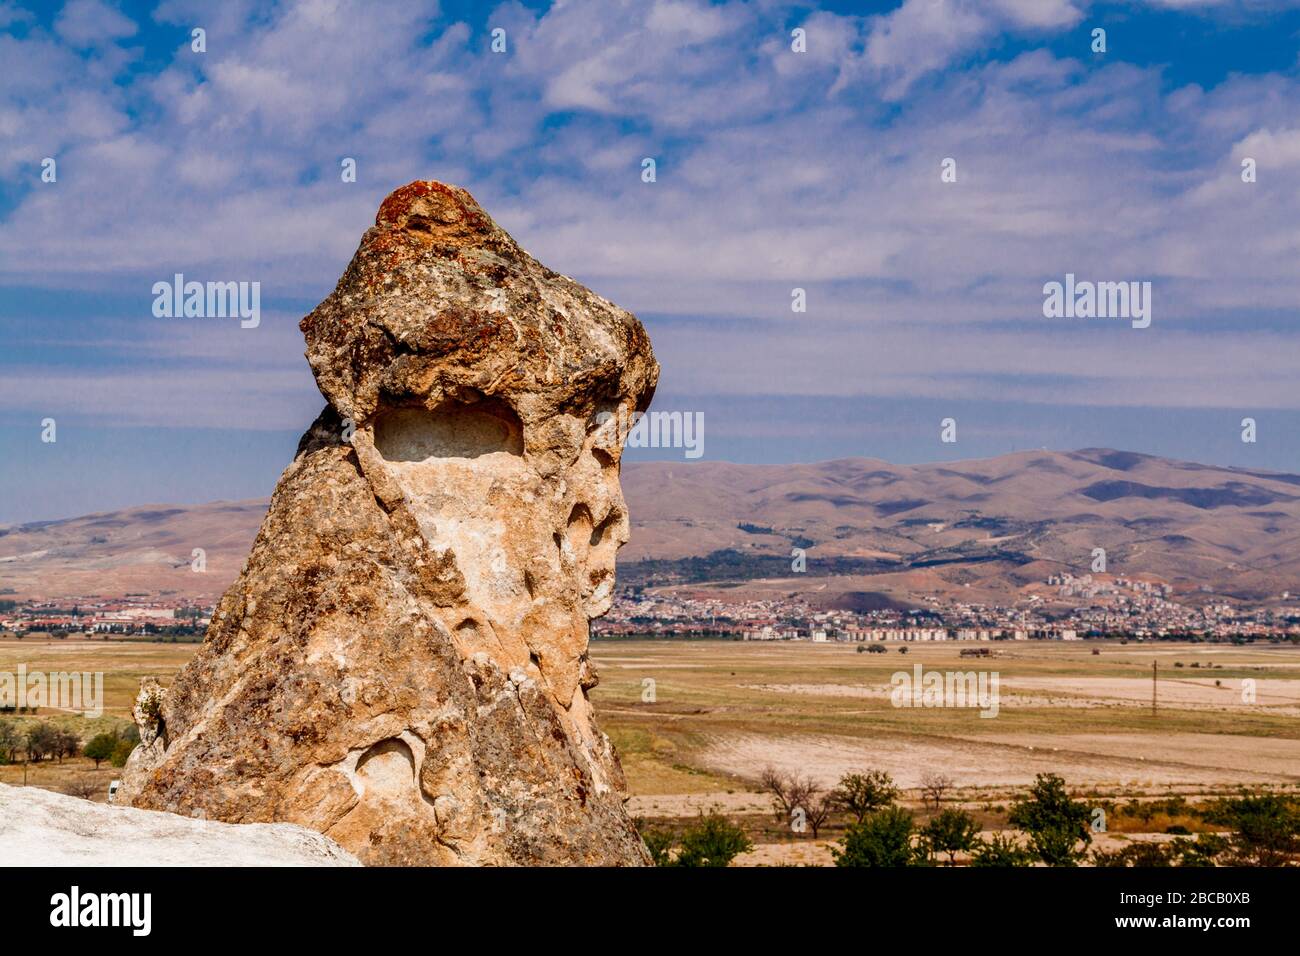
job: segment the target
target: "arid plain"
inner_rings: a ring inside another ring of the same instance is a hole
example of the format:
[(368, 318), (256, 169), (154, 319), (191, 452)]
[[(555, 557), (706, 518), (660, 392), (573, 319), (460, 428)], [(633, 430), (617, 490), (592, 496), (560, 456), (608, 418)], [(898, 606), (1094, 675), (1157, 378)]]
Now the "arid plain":
[[(831, 788), (844, 773), (883, 768), (905, 789), (905, 803), (920, 808), (920, 781), (927, 772), (943, 773), (954, 782), (946, 800), (972, 811), (986, 830), (1004, 829), (1007, 803), (1041, 772), (1059, 773), (1074, 793), (1109, 805), (1183, 797), (1193, 801), (1255, 787), (1287, 792), (1300, 787), (1300, 648), (1290, 644), (1252, 645), (1092, 642), (1003, 642), (990, 646), (990, 658), (961, 657), (958, 645), (890, 646), (885, 654), (859, 653), (852, 644), (604, 640), (591, 645), (601, 680), (593, 695), (601, 725), (618, 747), (628, 781), (632, 814), (657, 827), (685, 826), (699, 811), (717, 808), (745, 827), (756, 847), (738, 863), (830, 863), (829, 844), (841, 834), (834, 818), (815, 838), (776, 820), (758, 781), (763, 768), (802, 773)], [(124, 724), (140, 678), (153, 674), (167, 683), (197, 645), (111, 640), (49, 639), (0, 640), (0, 669), (104, 671), (104, 716), (97, 720), (42, 713), (56, 722), (73, 722), (84, 736), (96, 725)], [(917, 663), (926, 671), (998, 673), (998, 715), (984, 718), (974, 707), (898, 707), (890, 699), (894, 673), (913, 673)], [(79, 758), (28, 766), (28, 783), (59, 790), (75, 779), (112, 779), (115, 770)], [(1152, 819), (1117, 817), (1093, 845), (1107, 848), (1141, 833), (1164, 834), (1171, 824), (1197, 829), (1197, 821), (1158, 814)], [(0, 782), (20, 783), (23, 766), (0, 766)], [(1152, 709), (1152, 663), (1158, 664), (1155, 713)]]

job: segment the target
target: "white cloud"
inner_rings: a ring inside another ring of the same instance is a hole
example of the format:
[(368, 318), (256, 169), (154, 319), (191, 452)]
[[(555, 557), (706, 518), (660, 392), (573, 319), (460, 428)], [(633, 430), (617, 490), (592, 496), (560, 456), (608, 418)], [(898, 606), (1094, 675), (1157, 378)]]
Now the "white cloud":
[(655, 0), (646, 19), (646, 26), (649, 30), (685, 38), (692, 42), (702, 42), (714, 39), (724, 33), (728, 26), (728, 17), (720, 10), (702, 3), (694, 3), (683, 0)]
[(856, 73), (866, 73), (882, 84), (885, 97), (896, 100), (906, 95), (916, 81), (987, 45), (992, 39), (1005, 32), (1059, 30), (1071, 27), (1081, 19), (1082, 11), (1069, 0), (923, 0), (907, 0), (890, 13), (872, 19), (861, 63), (842, 78), (842, 86)]
[[(492, 15), (510, 34), (510, 55), (488, 54), (485, 33), (431, 19), (432, 6), (308, 2), (265, 13), (245, 4), (207, 6), (170, 0), (154, 14), (164, 24), (207, 23), (210, 53), (196, 59), (182, 43), (162, 75), (131, 77), (120, 85), (74, 79), (80, 60), (58, 36), (0, 37), (6, 80), (0, 103), (0, 170), (36, 179), (40, 156), (59, 156), (60, 182), (25, 193), (0, 230), (0, 273), (10, 282), (93, 288), (186, 274), (262, 281), (264, 296), (321, 296), (331, 287), (388, 189), (430, 175), (462, 183), (539, 258), (638, 312), (748, 321), (741, 332), (677, 323), (656, 344), (680, 374), (742, 392), (758, 380), (825, 394), (979, 394), (982, 374), (1105, 377), (1109, 389), (1046, 385), (1030, 376), (1004, 393), (1025, 400), (1099, 404), (1118, 401), (1300, 403), (1282, 370), (1295, 364), (1297, 333), (1196, 334), (1191, 323), (1293, 308), (1300, 295), (1294, 222), (1300, 220), (1300, 91), (1293, 76), (1232, 76), (1213, 90), (1168, 90), (1159, 70), (1056, 58), (1044, 49), (944, 73), (1007, 29), (1025, 35), (1073, 26), (1079, 9), (1069, 2), (967, 4), (906, 4), (879, 20), (818, 13), (805, 17), (810, 53), (790, 51), (786, 7), (694, 3), (560, 5), (541, 15), (511, 4)], [(1159, 296), (1153, 331), (1052, 338), (1041, 327), (1041, 284), (1068, 271), (1097, 278), (1154, 280)], [(132, 393), (115, 372), (95, 395), (145, 409), (157, 392)], [(291, 333), (267, 345), (286, 367), (301, 367), (300, 345)], [(809, 289), (809, 314), (789, 313), (790, 287)], [(1259, 183), (1240, 183), (1240, 156), (1259, 159)], [(340, 183), (340, 157), (358, 158), (360, 182)], [(659, 157), (659, 182), (641, 183), (639, 160)], [(942, 158), (957, 159), (958, 183), (940, 183)], [(1230, 382), (1205, 390), (1205, 375)]]
[(1065, 29), (1073, 26), (1082, 19), (1083, 13), (1079, 6), (1069, 0), (992, 0), (991, 5), (997, 9), (1015, 26), (1038, 29)]
[(901, 97), (919, 77), (942, 67), (958, 56), (975, 48), (995, 33), (996, 22), (972, 4), (957, 0), (905, 0), (903, 5), (876, 21), (866, 42), (865, 53), (866, 64), (885, 84), (885, 95), (892, 100)]
[(72, 45), (81, 48), (98, 46), (135, 35), (138, 28), (132, 20), (102, 0), (68, 0), (55, 21), (54, 28), (57, 34)]

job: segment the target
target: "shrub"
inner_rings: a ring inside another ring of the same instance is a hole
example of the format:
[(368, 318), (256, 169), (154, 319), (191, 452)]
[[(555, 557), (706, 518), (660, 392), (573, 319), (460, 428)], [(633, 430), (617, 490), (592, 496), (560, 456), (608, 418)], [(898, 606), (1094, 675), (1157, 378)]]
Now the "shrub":
[(850, 826), (841, 842), (840, 848), (831, 848), (835, 865), (842, 867), (902, 867), (923, 864), (923, 858), (912, 846), (914, 823), (911, 813), (901, 808), (891, 806), (871, 813), (861, 822)]
[(675, 838), (669, 831), (660, 829), (647, 829), (643, 827), (642, 821), (638, 820), (636, 824), (638, 829), (655, 865), (660, 866), (666, 866), (671, 864), (671, 850), (675, 843)]
[(125, 740), (119, 740), (109, 759), (113, 767), (120, 768), (124, 766), (131, 753), (134, 749), (134, 745)]
[[(1054, 774), (1038, 774), (1035, 783), (1026, 797), (1019, 799), (1013, 804), (1009, 816), (1010, 823), (1028, 834), (1031, 846), (1040, 859), (1049, 866), (1075, 866), (1084, 855), (1092, 839), (1089, 828), (1090, 810), (1084, 803), (1071, 800), (1066, 792), (1063, 778)], [(1083, 847), (1075, 847), (1082, 840)]]
[(1216, 857), (1223, 853), (1229, 844), (1223, 838), (1210, 834), (1204, 834), (1198, 839), (1176, 839), (1163, 844), (1150, 841), (1136, 841), (1119, 850), (1110, 852), (1095, 850), (1092, 855), (1093, 864), (1100, 867), (1130, 867), (1141, 868), (1164, 867), (1193, 867), (1214, 866)]
[(1217, 865), (1215, 860), (1229, 849), (1229, 840), (1219, 835), (1202, 833), (1195, 839), (1178, 838), (1170, 841), (1169, 845), (1176, 856), (1180, 866), (1193, 867), (1208, 867)]
[(0, 762), (13, 762), (17, 760), (17, 755), (23, 746), (23, 736), (15, 722), (7, 719), (0, 719)]
[(990, 840), (977, 842), (970, 865), (974, 867), (1027, 867), (1033, 864), (1034, 853), (1020, 846), (1012, 837), (1002, 834), (994, 834)]
[(1109, 852), (1098, 849), (1093, 851), (1092, 860), (1095, 866), (1111, 868), (1116, 867), (1139, 867), (1144, 868), (1173, 866), (1173, 853), (1168, 845), (1149, 841), (1137, 841), (1118, 850)]
[(921, 831), (921, 837), (932, 853), (947, 853), (947, 866), (955, 865), (955, 857), (958, 852), (963, 852), (971, 849), (977, 841), (979, 826), (971, 815), (963, 810), (950, 808), (934, 816)]
[(26, 743), (25, 748), (30, 760), (37, 762), (48, 756), (54, 756), (59, 747), (58, 732), (55, 728), (46, 722), (42, 721), (31, 726), (27, 731), (25, 739)]
[(97, 769), (103, 760), (110, 760), (119, 742), (118, 736), (111, 733), (100, 733), (87, 742), (83, 751), (84, 756), (94, 760)]
[(71, 781), (67, 784), (64, 791), (66, 794), (84, 799), (91, 800), (101, 792), (101, 784), (93, 778), (85, 777)]
[(1205, 815), (1210, 821), (1228, 826), (1234, 831), (1230, 839), (1230, 861), (1237, 865), (1274, 867), (1287, 865), (1293, 857), (1300, 853), (1300, 814), (1293, 799), (1270, 794), (1219, 801)]
[(681, 838), (678, 853), (671, 865), (687, 867), (727, 867), (737, 855), (752, 850), (752, 844), (741, 827), (733, 824), (718, 812), (714, 811), (706, 815), (702, 813), (697, 823), (685, 831)]
[(849, 774), (842, 777), (832, 796), (837, 806), (853, 815), (858, 823), (862, 823), (866, 816), (876, 811), (893, 806), (900, 792), (888, 772), (877, 770), (869, 770), (861, 774)]

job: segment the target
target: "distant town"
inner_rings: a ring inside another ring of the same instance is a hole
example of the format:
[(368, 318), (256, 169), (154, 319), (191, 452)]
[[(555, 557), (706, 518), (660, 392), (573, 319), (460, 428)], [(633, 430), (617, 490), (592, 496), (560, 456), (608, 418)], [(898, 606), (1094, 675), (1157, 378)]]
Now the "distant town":
[[(1120, 638), (1138, 640), (1183, 639), (1223, 641), (1285, 640), (1300, 643), (1300, 597), (1286, 592), (1268, 606), (1245, 606), (1217, 600), (1196, 601), (1196, 592), (1176, 597), (1168, 584), (1123, 577), (1061, 574), (1047, 578), (1045, 593), (1030, 594), (1011, 607), (926, 597), (923, 607), (864, 610), (820, 609), (807, 603), (807, 593), (770, 599), (717, 596), (716, 588), (620, 586), (609, 614), (591, 623), (593, 638), (710, 638), (753, 641), (873, 642), (1080, 640), (1092, 638)], [(185, 641), (201, 640), (216, 607), (197, 605), (191, 599), (132, 594), (117, 598), (91, 597), (50, 601), (0, 600), (0, 632), (20, 635), (39, 633)]]
[(1288, 603), (1278, 607), (1244, 607), (1219, 601), (1194, 602), (1188, 595), (1176, 600), (1169, 585), (1120, 577), (1063, 574), (1047, 578), (1049, 597), (1033, 593), (1012, 607), (928, 598), (922, 608), (859, 611), (811, 608), (804, 595), (791, 598), (723, 600), (714, 595), (702, 596), (688, 588), (631, 588), (618, 591), (610, 614), (593, 622), (593, 636), (725, 637), (739, 640), (837, 642), (905, 641), (1083, 640), (1088, 638), (1187, 639), (1227, 641), (1280, 640), (1300, 641), (1300, 596), (1280, 595)]
[(0, 631), (22, 635), (30, 633), (111, 635), (198, 640), (203, 637), (215, 607), (196, 607), (192, 602), (140, 595), (128, 595), (120, 598), (91, 597), (50, 602), (26, 602), (0, 598)]

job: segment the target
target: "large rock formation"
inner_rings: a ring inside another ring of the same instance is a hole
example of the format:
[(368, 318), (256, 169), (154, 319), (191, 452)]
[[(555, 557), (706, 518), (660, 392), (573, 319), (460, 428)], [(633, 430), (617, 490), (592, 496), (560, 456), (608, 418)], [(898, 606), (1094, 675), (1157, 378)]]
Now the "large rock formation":
[(629, 523), (619, 483), (620, 419), (648, 405), (659, 373), (645, 331), (634, 316), (532, 259), (462, 189), (421, 180), (389, 195), (334, 292), (301, 322), (309, 361), (327, 404), (279, 482), (245, 568), (218, 607), (203, 647), (166, 693), (146, 687), (138, 711), (151, 746), (136, 748), (124, 776), (122, 798), (136, 805), (228, 821), (288, 821), (315, 827), (370, 864), (642, 864), (648, 855), (623, 809), (623, 776), (609, 740), (596, 728), (587, 693), (597, 680), (588, 656), (588, 623), (611, 604), (615, 552), (627, 539)]

